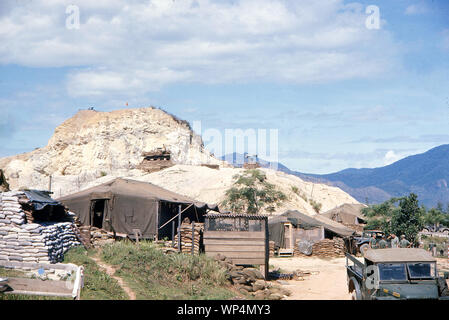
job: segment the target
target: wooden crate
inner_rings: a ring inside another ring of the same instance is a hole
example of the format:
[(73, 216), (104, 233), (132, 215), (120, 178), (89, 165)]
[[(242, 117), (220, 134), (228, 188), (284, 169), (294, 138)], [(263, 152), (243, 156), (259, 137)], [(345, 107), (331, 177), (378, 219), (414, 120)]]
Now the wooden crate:
[[(267, 217), (263, 216), (237, 215), (211, 215), (212, 217), (206, 216), (205, 227), (203, 239), (204, 239), (205, 253), (209, 256), (214, 256), (220, 254), (232, 259), (233, 263), (237, 265), (257, 265), (262, 266), (264, 273), (268, 273), (269, 250)], [(229, 230), (211, 230), (209, 223), (211, 219), (220, 219), (218, 218), (227, 219), (232, 222), (232, 219), (240, 219), (259, 220), (261, 225), (260, 231), (244, 231), (246, 230), (233, 231), (231, 226)]]

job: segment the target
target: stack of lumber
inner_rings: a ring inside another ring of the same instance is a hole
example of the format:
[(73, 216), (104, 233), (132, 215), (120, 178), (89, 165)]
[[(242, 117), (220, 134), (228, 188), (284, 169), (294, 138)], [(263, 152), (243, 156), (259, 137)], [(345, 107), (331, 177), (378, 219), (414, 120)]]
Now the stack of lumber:
[(269, 241), (269, 257), (274, 257), (275, 253), (275, 242), (273, 241)]
[[(193, 230), (193, 238), (192, 235), (192, 224), (182, 223), (180, 227), (181, 241), (181, 252), (191, 254), (192, 252), (192, 247), (193, 245), (194, 254), (199, 254), (200, 248), (200, 243), (202, 235), (204, 228), (204, 223), (194, 223)], [(175, 242), (174, 244), (177, 249), (178, 245), (178, 233), (175, 236)]]
[(344, 256), (344, 243), (343, 239), (335, 237), (332, 239), (325, 239), (315, 243), (313, 246), (313, 255), (323, 257), (340, 257)]
[(303, 255), (302, 254), (299, 250), (299, 242), (302, 240), (298, 239), (297, 239), (295, 244), (294, 246), (294, 250), (293, 255), (294, 257), (299, 256)]

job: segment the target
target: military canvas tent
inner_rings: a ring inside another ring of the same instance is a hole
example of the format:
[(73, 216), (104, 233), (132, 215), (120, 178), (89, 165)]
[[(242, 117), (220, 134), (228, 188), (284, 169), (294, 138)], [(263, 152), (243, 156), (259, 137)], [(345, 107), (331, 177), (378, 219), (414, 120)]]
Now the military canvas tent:
[(362, 214), (361, 210), (367, 206), (363, 204), (353, 204), (347, 203), (333, 209), (321, 214), (321, 215), (326, 217), (334, 221), (345, 224), (353, 224), (351, 225), (361, 224), (365, 223), (366, 217)]
[(291, 223), (294, 228), (303, 229), (311, 229), (321, 227), (323, 227), (325, 232), (330, 236), (335, 235), (342, 237), (347, 237), (353, 235), (355, 231), (325, 217), (309, 216), (298, 211), (294, 210), (289, 210), (278, 216), (270, 218), (268, 222), (269, 228), (269, 240), (275, 242), (275, 246), (282, 248), (284, 245), (285, 237), (284, 230), (284, 223)]
[(118, 178), (109, 182), (58, 199), (80, 218), (80, 222), (84, 225), (88, 225), (119, 233), (124, 233), (132, 237), (137, 229), (141, 234), (142, 238), (151, 239), (157, 238), (161, 239), (165, 237), (171, 239), (172, 233), (172, 220), (177, 228), (178, 219), (173, 219), (182, 210), (181, 219), (189, 218), (191, 221), (204, 222), (204, 216), (209, 210), (218, 211), (218, 206), (195, 201), (187, 197), (183, 196), (149, 183), (126, 179)]

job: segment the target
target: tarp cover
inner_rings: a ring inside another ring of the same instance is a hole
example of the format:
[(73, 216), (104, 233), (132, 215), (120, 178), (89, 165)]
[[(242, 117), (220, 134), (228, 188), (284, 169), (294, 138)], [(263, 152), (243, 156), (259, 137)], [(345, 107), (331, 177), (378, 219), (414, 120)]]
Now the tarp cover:
[(35, 190), (26, 190), (24, 192), (27, 197), (30, 201), (35, 210), (41, 210), (47, 206), (47, 205), (58, 206), (62, 205), (60, 202), (55, 200), (50, 197), (48, 192)]
[(150, 238), (157, 235), (159, 206), (160, 201), (165, 201), (171, 203), (188, 205), (192, 204), (197, 208), (218, 211), (218, 206), (195, 201), (187, 197), (183, 196), (149, 183), (126, 179), (118, 178), (106, 183), (58, 199), (79, 217), (80, 221), (83, 225), (91, 225), (91, 212), (92, 200), (105, 200), (104, 220), (107, 224), (102, 227), (107, 230), (132, 235), (134, 229), (140, 229), (141, 233), (144, 238)]

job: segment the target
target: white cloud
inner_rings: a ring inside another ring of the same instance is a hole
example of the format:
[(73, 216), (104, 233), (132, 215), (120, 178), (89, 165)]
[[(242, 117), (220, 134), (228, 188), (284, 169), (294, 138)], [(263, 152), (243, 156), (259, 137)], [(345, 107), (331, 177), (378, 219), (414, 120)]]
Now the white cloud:
[(384, 165), (388, 165), (393, 163), (401, 159), (402, 157), (402, 156), (395, 153), (395, 151), (391, 150), (390, 150), (385, 154), (384, 161)]
[[(35, 1), (27, 2), (22, 6), (7, 7), (8, 14), (0, 15), (0, 63), (42, 67), (77, 67), (70, 71), (67, 81), (67, 89), (72, 96), (96, 96), (120, 92), (145, 93), (166, 84), (178, 82), (223, 83), (265, 81), (304, 83), (375, 77), (395, 66), (395, 48), (387, 30), (369, 30), (365, 28), (366, 15), (362, 6), (356, 3), (345, 5), (343, 0), (323, 0), (318, 2), (310, 0), (243, 0), (230, 2), (210, 0), (94, 1), (89, 0), (67, 1)], [(70, 4), (79, 5), (81, 28), (72, 30), (65, 29), (65, 7)]]

